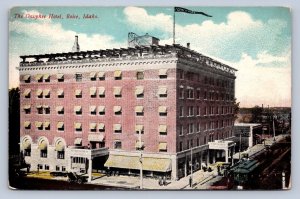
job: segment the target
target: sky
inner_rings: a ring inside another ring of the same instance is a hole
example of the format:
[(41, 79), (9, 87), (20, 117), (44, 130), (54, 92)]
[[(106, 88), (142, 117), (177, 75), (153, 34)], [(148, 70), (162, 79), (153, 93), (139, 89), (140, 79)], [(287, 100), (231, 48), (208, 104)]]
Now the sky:
[[(291, 106), (291, 16), (289, 8), (279, 7), (184, 7), (191, 10), (205, 12), (213, 17), (175, 12), (175, 35), (176, 43), (183, 45), (190, 41), (191, 49), (214, 58), (237, 69), (236, 76), (236, 97), (241, 107), (251, 107), (262, 104), (272, 106)], [(54, 53), (71, 51), (74, 41), (74, 36), (78, 34), (81, 51), (127, 47), (127, 40), (128, 32), (133, 32), (139, 35), (149, 34), (159, 38), (161, 44), (173, 44), (173, 7), (16, 7), (10, 10), (9, 29), (9, 88), (15, 87), (19, 84), (17, 68), (21, 60), (19, 55)], [(21, 18), (17, 16), (29, 16), (46, 15), (44, 19), (26, 18)], [(95, 19), (83, 19), (84, 14), (97, 15)], [(61, 19), (49, 19), (49, 14), (62, 15)], [(66, 15), (79, 15), (77, 19), (68, 19)]]

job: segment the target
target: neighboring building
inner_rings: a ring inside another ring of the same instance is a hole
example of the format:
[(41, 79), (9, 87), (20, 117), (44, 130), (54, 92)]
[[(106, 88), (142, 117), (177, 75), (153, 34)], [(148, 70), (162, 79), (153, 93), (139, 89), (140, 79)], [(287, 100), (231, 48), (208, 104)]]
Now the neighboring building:
[[(168, 175), (173, 179), (177, 179), (190, 173), (190, 158), (193, 151), (193, 170), (200, 169), (202, 161), (208, 163), (215, 160), (214, 155), (210, 155), (208, 142), (213, 142), (217, 140), (228, 140), (233, 137), (235, 90), (235, 69), (180, 45), (150, 45), (125, 48), (38, 55), (23, 55), (20, 63), (21, 117), (21, 148), (26, 156), (26, 161), (30, 163), (33, 169), (48, 170), (69, 170), (74, 169), (91, 174), (91, 169), (103, 169), (107, 168), (125, 173), (138, 173), (140, 168), (140, 146), (143, 145), (143, 168), (145, 175)], [(226, 146), (231, 147), (231, 142), (226, 141)], [(80, 46), (75, 43), (74, 52)], [(138, 142), (140, 131), (142, 143)]]
[(261, 142), (258, 139), (260, 135), (261, 137), (262, 131), (262, 124), (248, 123), (235, 123), (234, 126), (234, 130), (235, 140), (233, 140), (237, 143), (236, 147), (239, 148), (239, 145), (241, 142), (241, 151), (243, 151)]

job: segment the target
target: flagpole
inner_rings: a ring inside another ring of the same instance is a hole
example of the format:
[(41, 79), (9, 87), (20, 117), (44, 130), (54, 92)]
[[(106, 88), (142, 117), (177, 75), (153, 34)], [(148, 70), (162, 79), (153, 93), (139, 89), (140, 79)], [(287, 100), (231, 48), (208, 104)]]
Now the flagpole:
[(173, 13), (174, 11), (173, 16), (173, 44), (175, 44), (175, 8), (174, 6)]

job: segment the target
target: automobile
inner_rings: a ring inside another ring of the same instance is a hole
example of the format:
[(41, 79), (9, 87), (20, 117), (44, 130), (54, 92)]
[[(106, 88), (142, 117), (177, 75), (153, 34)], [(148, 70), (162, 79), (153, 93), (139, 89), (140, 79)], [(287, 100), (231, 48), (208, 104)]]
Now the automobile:
[(80, 184), (82, 184), (86, 182), (87, 182), (87, 178), (89, 178), (83, 174), (82, 176), (82, 174), (78, 174), (75, 172), (68, 172), (67, 174), (68, 178), (68, 182), (72, 183), (73, 182)]

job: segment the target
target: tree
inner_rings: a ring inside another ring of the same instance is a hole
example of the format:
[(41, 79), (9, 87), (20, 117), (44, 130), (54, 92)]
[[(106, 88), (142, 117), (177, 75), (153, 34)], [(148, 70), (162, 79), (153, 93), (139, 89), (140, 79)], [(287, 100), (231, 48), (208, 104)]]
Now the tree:
[(240, 106), (240, 102), (236, 102), (236, 98), (235, 97), (234, 104), (234, 118), (237, 119), (238, 118), (238, 114), (240, 109), (239, 104)]
[(19, 154), (20, 148), (19, 150), (20, 132), (20, 91), (18, 87), (17, 88), (13, 88), (9, 90), (9, 133), (9, 155), (15, 155)]
[(256, 106), (252, 108), (251, 111), (252, 117), (251, 122), (254, 123), (260, 123), (262, 122), (262, 118), (263, 108), (259, 106)]

